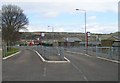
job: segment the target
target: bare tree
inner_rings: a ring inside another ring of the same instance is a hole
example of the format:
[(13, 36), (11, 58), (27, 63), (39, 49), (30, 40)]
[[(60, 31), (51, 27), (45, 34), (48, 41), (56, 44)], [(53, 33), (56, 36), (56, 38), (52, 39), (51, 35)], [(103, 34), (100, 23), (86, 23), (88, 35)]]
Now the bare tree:
[(15, 5), (3, 5), (2, 8), (2, 34), (3, 40), (8, 44), (6, 45), (11, 45), (11, 44), (19, 39), (19, 30), (27, 28), (24, 26), (28, 25), (28, 19), (25, 14), (24, 14), (22, 9), (19, 7)]

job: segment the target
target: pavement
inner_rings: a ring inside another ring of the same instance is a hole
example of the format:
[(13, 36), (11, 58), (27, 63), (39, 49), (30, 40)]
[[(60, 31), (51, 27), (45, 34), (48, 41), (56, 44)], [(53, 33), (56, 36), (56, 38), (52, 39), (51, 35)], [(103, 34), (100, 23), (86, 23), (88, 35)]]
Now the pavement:
[[(41, 58), (33, 51), (27, 48), (27, 47), (25, 48), (21, 48), (21, 52), (15, 56), (12, 57), (2, 61), (2, 67), (3, 65), (2, 71), (3, 75), (2, 76), (2, 80), (5, 81), (118, 81), (118, 64), (116, 63), (111, 62), (95, 58), (96, 57), (91, 57), (87, 56), (80, 54), (82, 55), (73, 54), (69, 53), (65, 53), (65, 57), (67, 57), (70, 61), (70, 63), (48, 63), (42, 62)], [(35, 48), (31, 48), (34, 49), (35, 51)]]

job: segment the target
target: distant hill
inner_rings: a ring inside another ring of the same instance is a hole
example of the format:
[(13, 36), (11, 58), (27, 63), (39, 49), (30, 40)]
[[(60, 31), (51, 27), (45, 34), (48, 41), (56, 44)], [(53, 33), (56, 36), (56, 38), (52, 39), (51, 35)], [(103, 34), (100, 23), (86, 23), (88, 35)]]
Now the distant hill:
[[(45, 33), (45, 35), (44, 39), (47, 40), (52, 40), (54, 38), (56, 40), (62, 40), (63, 38), (72, 37), (76, 37), (82, 40), (83, 42), (85, 39), (85, 34), (83, 33), (74, 33), (60, 32), (53, 32), (55, 33), (51, 32), (43, 32), (41, 33)], [(91, 33), (91, 36), (88, 38), (92, 41), (96, 41), (96, 39), (98, 39), (105, 40), (115, 36), (119, 36), (117, 35), (120, 34), (120, 32), (114, 32), (116, 33), (104, 34), (99, 34)], [(40, 34), (41, 32), (20, 32), (21, 34), (21, 38), (32, 39), (40, 38)]]

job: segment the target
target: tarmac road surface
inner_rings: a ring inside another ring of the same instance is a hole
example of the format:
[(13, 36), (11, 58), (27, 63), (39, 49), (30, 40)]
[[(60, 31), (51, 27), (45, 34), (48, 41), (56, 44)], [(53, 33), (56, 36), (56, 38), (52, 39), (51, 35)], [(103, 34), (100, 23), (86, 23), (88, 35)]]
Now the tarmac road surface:
[(85, 56), (83, 55), (79, 55), (67, 53), (65, 53), (65, 56), (72, 62), (68, 63), (46, 63), (42, 62), (42, 61), (38, 55), (33, 51), (28, 49), (22, 49), (20, 53), (15, 56), (12, 57), (5, 60), (4, 59), (2, 63), (3, 67), (2, 70), (3, 76), (2, 80), (5, 81), (118, 81), (118, 64), (116, 63), (111, 62), (102, 60), (92, 57)]

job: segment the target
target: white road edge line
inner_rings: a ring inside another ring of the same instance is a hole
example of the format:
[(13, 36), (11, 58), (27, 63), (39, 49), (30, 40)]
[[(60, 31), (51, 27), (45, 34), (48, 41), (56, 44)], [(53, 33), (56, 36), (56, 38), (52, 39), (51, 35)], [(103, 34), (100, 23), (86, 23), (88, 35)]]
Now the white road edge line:
[(63, 58), (67, 61), (48, 61), (43, 58), (36, 50), (34, 50), (42, 60), (43, 62), (52, 63), (70, 63), (70, 59), (69, 61), (66, 57)]
[(107, 59), (108, 58), (98, 57), (97, 58), (104, 60), (110, 61), (116, 63), (120, 63), (119, 61)]
[(45, 61), (45, 59), (35, 50), (34, 50), (42, 60), (44, 63)]
[(8, 56), (3, 58), (3, 60), (5, 60), (11, 57), (20, 53), (22, 51), (18, 51), (20, 52), (17, 52)]

